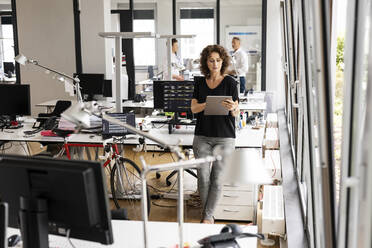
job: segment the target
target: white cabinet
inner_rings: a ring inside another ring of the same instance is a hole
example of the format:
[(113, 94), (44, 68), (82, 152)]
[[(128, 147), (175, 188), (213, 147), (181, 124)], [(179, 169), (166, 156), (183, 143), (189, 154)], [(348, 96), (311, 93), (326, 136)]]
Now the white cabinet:
[(254, 219), (255, 211), (257, 199), (254, 186), (252, 185), (236, 185), (224, 184), (222, 192), (221, 197), (215, 211), (214, 215), (215, 219), (226, 220), (230, 220), (253, 221)]

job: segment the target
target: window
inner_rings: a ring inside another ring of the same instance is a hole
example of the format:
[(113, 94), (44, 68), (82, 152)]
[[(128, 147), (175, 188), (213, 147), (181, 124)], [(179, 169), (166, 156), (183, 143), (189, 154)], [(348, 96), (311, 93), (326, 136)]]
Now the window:
[(1, 18), (1, 27), (2, 35), (1, 35), (3, 54), (3, 61), (6, 62), (14, 62), (14, 56), (15, 58), (14, 49), (13, 31), (13, 27), (11, 21), (11, 17), (5, 16), (7, 17), (3, 16)]
[(215, 28), (214, 15), (214, 8), (180, 8), (180, 31), (182, 35), (193, 34), (197, 36), (192, 39), (183, 39), (181, 46), (181, 52), (182, 58), (187, 59), (191, 58), (195, 59), (199, 58), (201, 53), (202, 49), (208, 45), (214, 44), (214, 32)]
[[(141, 66), (156, 65), (156, 57), (155, 50), (156, 52), (155, 43), (155, 39), (147, 38), (139, 38), (134, 40), (133, 44), (134, 48), (134, 54), (135, 66)], [(134, 10), (133, 31), (136, 32), (155, 32), (155, 27), (154, 10)]]

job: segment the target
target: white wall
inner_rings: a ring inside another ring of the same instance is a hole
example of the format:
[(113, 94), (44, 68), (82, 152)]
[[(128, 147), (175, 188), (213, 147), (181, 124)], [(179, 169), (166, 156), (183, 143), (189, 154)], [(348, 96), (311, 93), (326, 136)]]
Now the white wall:
[(221, 6), (220, 15), (221, 20), (220, 27), (220, 41), (221, 45), (225, 46), (228, 50), (232, 50), (231, 44), (225, 44), (225, 40), (226, 26), (228, 25), (233, 26), (238, 25), (236, 26), (255, 25), (261, 25), (262, 21), (262, 9), (261, 5), (245, 5), (241, 6), (233, 4), (235, 5), (227, 5)]
[[(76, 70), (73, 1), (49, 0), (34, 0), (32, 1), (17, 1), (17, 15), (19, 44), (20, 52), (28, 57), (39, 61), (40, 64), (50, 67), (71, 76)], [(98, 36), (98, 32), (107, 31), (111, 31), (111, 26), (110, 1), (104, 0), (90, 0), (88, 1), (80, 1), (81, 47), (82, 55), (83, 72), (88, 73), (104, 73), (108, 79), (112, 79), (112, 64), (110, 44), (112, 41)], [(35, 104), (54, 99), (75, 99), (65, 93), (63, 84), (56, 80), (50, 75), (46, 75), (43, 70), (31, 65), (21, 67), (21, 82), (31, 84), (31, 94), (32, 116), (45, 110), (40, 108), (34, 107)]]
[[(75, 71), (75, 55), (73, 5), (73, 1), (47, 0), (33, 0), (31, 1), (17, 1), (17, 16), (19, 47), (19, 51), (28, 57), (39, 61), (39, 63), (65, 73), (71, 76)], [(34, 107), (35, 104), (52, 99), (66, 99), (71, 98), (64, 90), (64, 85), (57, 80), (53, 79), (51, 75), (47, 75), (44, 70), (32, 65), (21, 66), (21, 84), (31, 84), (31, 97), (32, 115), (46, 110)]]
[(282, 43), (280, 22), (280, 0), (271, 0), (267, 2), (267, 24), (266, 47), (266, 91), (270, 92), (274, 92), (273, 106), (273, 110), (276, 111), (279, 109), (284, 109), (285, 105), (284, 78), (282, 60), (283, 53), (282, 48)]

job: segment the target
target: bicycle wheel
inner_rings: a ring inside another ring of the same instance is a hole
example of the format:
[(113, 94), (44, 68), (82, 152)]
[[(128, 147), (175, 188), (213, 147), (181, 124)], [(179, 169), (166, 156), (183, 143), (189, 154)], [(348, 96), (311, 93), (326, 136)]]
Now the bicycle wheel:
[[(120, 158), (114, 165), (111, 171), (110, 181), (112, 196), (115, 205), (117, 209), (126, 208), (128, 213), (128, 218), (132, 220), (142, 220), (141, 203), (141, 188), (142, 190), (141, 174), (140, 176), (141, 171), (139, 167), (133, 161), (126, 158)], [(151, 205), (149, 192), (147, 187), (147, 196), (148, 214), (150, 213), (150, 209)]]

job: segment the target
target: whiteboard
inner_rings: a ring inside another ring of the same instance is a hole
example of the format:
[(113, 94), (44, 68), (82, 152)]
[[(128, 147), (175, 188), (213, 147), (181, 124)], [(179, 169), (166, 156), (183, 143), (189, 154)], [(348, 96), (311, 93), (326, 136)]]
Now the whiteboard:
[(227, 25), (225, 29), (226, 34), (225, 35), (225, 41), (226, 47), (230, 50), (232, 49), (231, 44), (233, 36), (234, 37), (239, 37), (241, 41), (241, 48), (249, 53), (256, 53), (261, 51), (261, 25), (241, 26), (233, 26)]

